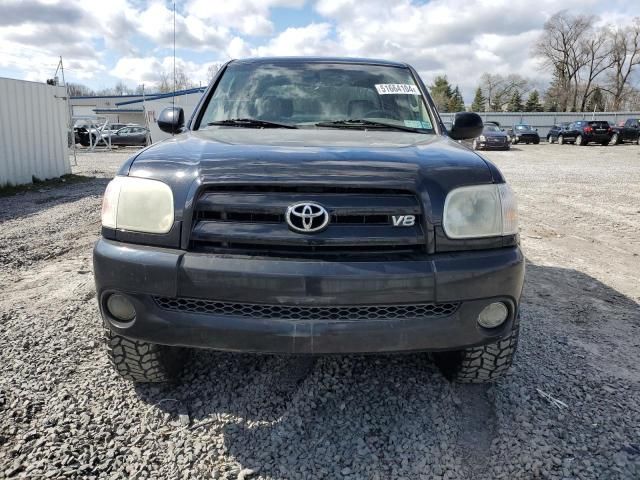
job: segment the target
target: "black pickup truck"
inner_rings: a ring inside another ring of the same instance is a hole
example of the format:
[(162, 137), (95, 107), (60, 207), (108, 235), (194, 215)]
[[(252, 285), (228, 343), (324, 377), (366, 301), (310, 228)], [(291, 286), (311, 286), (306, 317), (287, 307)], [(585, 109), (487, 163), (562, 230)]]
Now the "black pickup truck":
[(628, 118), (622, 125), (614, 126), (612, 127), (613, 133), (610, 143), (615, 145), (626, 142), (632, 142), (640, 145), (640, 119), (636, 118)]
[(182, 108), (168, 108), (159, 115), (158, 127), (176, 135), (136, 153), (123, 165), (104, 193), (101, 237), (93, 250), (97, 296), (111, 361), (122, 377), (142, 383), (175, 379), (185, 363), (185, 346), (226, 351), (307, 355), (394, 352), (430, 352), (447, 377), (464, 383), (496, 380), (509, 369), (517, 344), (525, 259), (519, 247), (516, 201), (502, 174), (491, 162), (456, 141), (478, 137), (484, 125), (475, 113), (459, 113), (447, 132), (421, 79), (410, 65), (386, 61), (332, 58), (265, 58), (230, 61), (219, 71), (186, 125)]

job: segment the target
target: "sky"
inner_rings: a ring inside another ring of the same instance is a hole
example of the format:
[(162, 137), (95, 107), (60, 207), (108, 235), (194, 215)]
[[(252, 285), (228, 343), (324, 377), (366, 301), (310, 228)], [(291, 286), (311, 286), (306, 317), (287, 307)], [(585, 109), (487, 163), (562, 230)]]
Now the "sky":
[[(542, 87), (548, 81), (548, 75), (532, 52), (532, 47), (540, 36), (545, 20), (563, 7), (575, 13), (597, 14), (600, 23), (625, 24), (636, 14), (637, 0), (430, 0), (176, 0), (176, 63), (196, 82), (206, 84), (208, 67), (235, 58), (278, 55), (324, 55), (381, 58), (408, 62), (414, 66), (428, 85), (436, 75), (446, 74), (451, 83), (460, 85), (466, 103), (470, 103), (482, 72), (523, 75)], [(41, 82), (52, 77), (61, 55), (67, 81), (82, 83), (96, 90), (112, 86), (120, 79), (133, 88), (143, 83), (150, 90), (161, 71), (173, 71), (173, 2), (158, 0), (61, 1), (47, 0), (0, 0), (0, 76)]]

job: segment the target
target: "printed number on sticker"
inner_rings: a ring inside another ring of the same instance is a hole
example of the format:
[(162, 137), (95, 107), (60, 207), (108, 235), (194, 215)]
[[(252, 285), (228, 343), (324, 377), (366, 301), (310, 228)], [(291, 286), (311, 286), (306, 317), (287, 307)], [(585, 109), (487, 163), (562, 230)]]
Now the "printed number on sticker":
[(378, 93), (382, 95), (387, 94), (399, 94), (420, 95), (420, 92), (417, 86), (408, 84), (375, 84), (375, 87)]

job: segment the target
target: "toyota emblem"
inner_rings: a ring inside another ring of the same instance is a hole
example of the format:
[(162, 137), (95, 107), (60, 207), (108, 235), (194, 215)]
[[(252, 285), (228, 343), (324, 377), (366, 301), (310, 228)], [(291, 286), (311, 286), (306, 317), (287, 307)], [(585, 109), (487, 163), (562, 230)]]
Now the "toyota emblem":
[(316, 233), (325, 229), (330, 222), (330, 216), (327, 210), (322, 206), (316, 203), (308, 202), (301, 202), (289, 206), (286, 211), (285, 218), (288, 225), (292, 230), (301, 233)]

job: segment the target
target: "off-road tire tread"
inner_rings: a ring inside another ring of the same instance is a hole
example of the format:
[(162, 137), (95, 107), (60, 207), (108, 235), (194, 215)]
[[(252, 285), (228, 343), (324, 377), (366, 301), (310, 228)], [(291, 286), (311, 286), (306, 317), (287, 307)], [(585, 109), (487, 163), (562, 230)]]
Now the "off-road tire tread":
[(519, 318), (516, 319), (509, 335), (497, 342), (462, 350), (440, 360), (439, 365), (448, 379), (459, 383), (485, 383), (494, 381), (505, 375), (511, 366), (517, 348), (519, 333)]
[(116, 371), (124, 378), (133, 382), (148, 383), (170, 382), (176, 379), (183, 363), (184, 352), (180, 349), (131, 339), (118, 335), (107, 329), (105, 333), (105, 339), (108, 355)]

